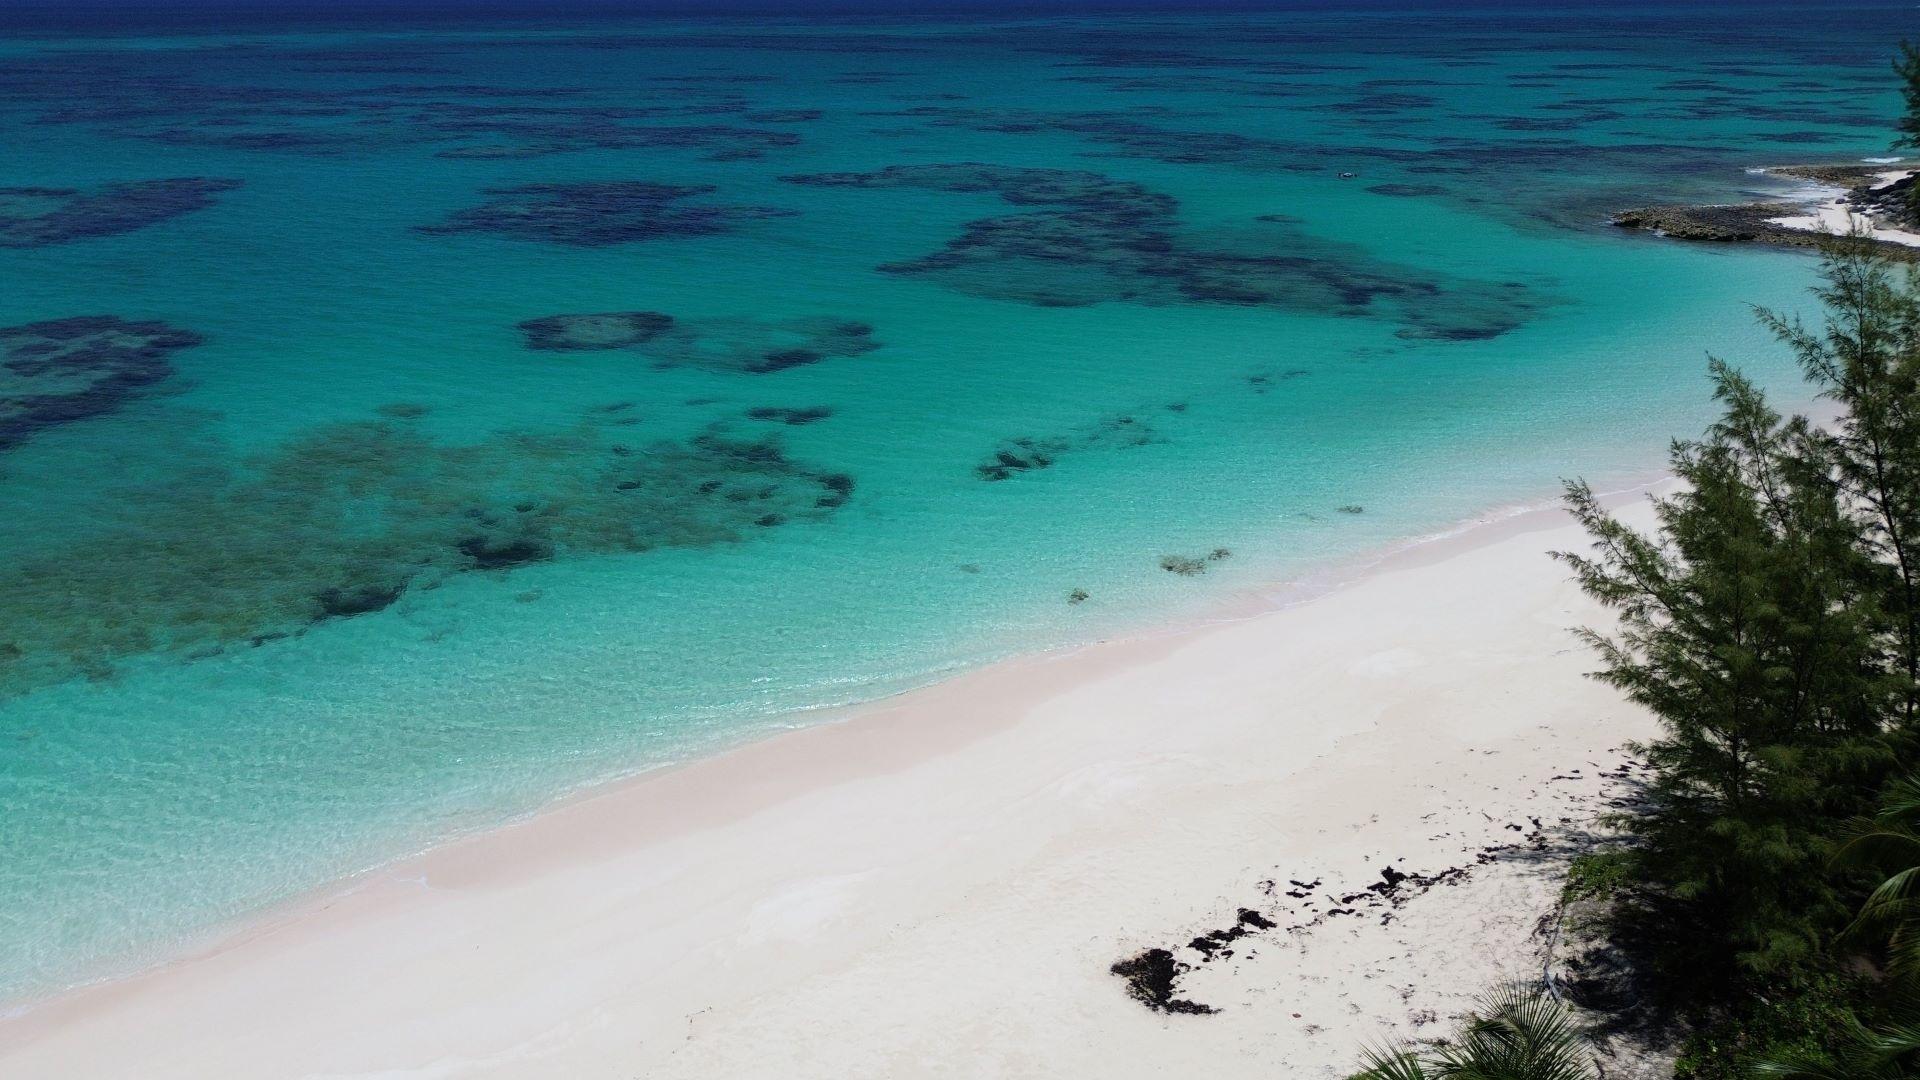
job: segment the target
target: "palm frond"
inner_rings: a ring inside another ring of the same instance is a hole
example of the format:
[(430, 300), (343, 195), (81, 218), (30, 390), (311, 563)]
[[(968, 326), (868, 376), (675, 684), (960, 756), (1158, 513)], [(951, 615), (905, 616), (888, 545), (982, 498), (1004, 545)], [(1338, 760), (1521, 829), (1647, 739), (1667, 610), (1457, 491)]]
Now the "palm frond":
[(1430, 1080), (1416, 1053), (1406, 1048), (1383, 1047), (1366, 1049), (1363, 1053), (1364, 1068), (1360, 1071), (1349, 1080)]

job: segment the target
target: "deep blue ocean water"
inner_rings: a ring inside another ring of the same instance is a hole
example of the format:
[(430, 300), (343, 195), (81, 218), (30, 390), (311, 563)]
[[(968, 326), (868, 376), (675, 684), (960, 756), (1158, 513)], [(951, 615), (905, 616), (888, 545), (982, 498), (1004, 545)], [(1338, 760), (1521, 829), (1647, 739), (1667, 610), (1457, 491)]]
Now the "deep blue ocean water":
[(1892, 46), (1915, 22), (1906, 7), (1560, 7), (1405, 12), (1371, 4), (1334, 11), (722, 18), (336, 13), (328, 17), (0, 18), (0, 999), (162, 958), (220, 922), (456, 832), (499, 822), (579, 785), (686, 758), (1004, 655), (1125, 632), (1503, 507), (1548, 498), (1570, 474), (1605, 484), (1644, 473), (1710, 414), (1703, 360), (1711, 349), (1800, 400), (1788, 361), (1752, 323), (1749, 304), (1801, 309), (1815, 263), (1804, 254), (1686, 247), (1608, 228), (1609, 209), (1777, 190), (1754, 165), (1888, 155)]

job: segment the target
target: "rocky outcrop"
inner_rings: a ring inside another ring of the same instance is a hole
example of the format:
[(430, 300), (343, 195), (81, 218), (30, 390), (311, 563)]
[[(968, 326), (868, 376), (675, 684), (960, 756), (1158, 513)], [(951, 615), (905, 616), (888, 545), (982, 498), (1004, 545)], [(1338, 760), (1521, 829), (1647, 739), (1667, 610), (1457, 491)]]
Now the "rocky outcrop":
[[(1775, 201), (1732, 204), (1684, 205), (1658, 205), (1620, 211), (1612, 216), (1611, 223), (1619, 227), (1649, 231), (1668, 238), (1706, 243), (1755, 243), (1817, 249), (1830, 234), (1778, 224), (1778, 219), (1806, 217), (1815, 211), (1813, 206)], [(1915, 178), (1909, 177), (1881, 186), (1885, 167), (1861, 164), (1772, 166), (1767, 173), (1846, 188), (1839, 200), (1851, 211), (1871, 219), (1877, 227), (1913, 228), (1915, 218), (1909, 195)], [(1920, 248), (1878, 238), (1872, 242), (1888, 254), (1905, 261), (1920, 260)]]
[(1782, 203), (1750, 203), (1729, 205), (1673, 206), (1652, 206), (1621, 211), (1613, 216), (1612, 223), (1618, 227), (1648, 230), (1674, 239), (1708, 242), (1746, 242), (1763, 241), (1814, 247), (1821, 235), (1802, 230), (1787, 229), (1771, 223), (1770, 219), (1792, 216), (1803, 212), (1801, 208)]

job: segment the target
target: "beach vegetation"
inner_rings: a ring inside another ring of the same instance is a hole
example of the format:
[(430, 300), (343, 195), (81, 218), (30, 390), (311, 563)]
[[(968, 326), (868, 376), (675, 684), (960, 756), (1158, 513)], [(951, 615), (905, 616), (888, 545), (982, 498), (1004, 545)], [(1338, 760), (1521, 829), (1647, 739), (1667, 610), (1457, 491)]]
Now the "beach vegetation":
[[(1902, 148), (1920, 148), (1920, 49), (1903, 39), (1893, 63), (1894, 71), (1900, 76), (1904, 107), (1903, 113), (1895, 123), (1900, 135), (1895, 145)], [(1920, 184), (1909, 189), (1909, 199), (1920, 199)]]
[(1561, 554), (1582, 588), (1619, 616), (1612, 627), (1580, 631), (1601, 660), (1595, 674), (1659, 717), (1660, 735), (1634, 748), (1651, 767), (1642, 806), (1618, 819), (1633, 843), (1604, 862), (1580, 861), (1569, 874), (1567, 896), (1611, 895), (1611, 933), (1644, 960), (1658, 1004), (1688, 1028), (1675, 1069), (1683, 1080), (1724, 1080), (1752, 1076), (1903, 1076), (1905, 1025), (1908, 972), (1920, 967), (1920, 782), (1899, 779), (1914, 767), (1916, 709), (1920, 700), (1920, 290), (1856, 236), (1830, 244), (1823, 261), (1817, 324), (1762, 310), (1759, 319), (1794, 354), (1810, 384), (1839, 414), (1824, 424), (1776, 413), (1754, 382), (1718, 359), (1708, 365), (1721, 416), (1700, 438), (1674, 442), (1669, 459), (1680, 490), (1654, 499), (1656, 528), (1642, 533), (1613, 517), (1584, 483), (1569, 484), (1566, 501), (1593, 541), (1589, 552)]
[(1537, 989), (1509, 986), (1486, 995), (1464, 1021), (1453, 1038), (1427, 1048), (1406, 1045), (1370, 1051), (1365, 1055), (1365, 1068), (1351, 1080), (1592, 1080), (1597, 1076), (1588, 1051), (1588, 1039), (1563, 1004)]
[(1564, 902), (1609, 898), (1634, 879), (1636, 853), (1625, 848), (1586, 853), (1573, 859), (1569, 865), (1562, 893)]

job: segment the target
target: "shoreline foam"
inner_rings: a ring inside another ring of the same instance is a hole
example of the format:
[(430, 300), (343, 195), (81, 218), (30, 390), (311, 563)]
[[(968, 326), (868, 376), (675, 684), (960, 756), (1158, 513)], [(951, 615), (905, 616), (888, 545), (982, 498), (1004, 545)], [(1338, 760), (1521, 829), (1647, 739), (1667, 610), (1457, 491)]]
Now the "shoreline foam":
[[(1812, 213), (1767, 219), (1770, 223), (1786, 229), (1832, 235), (1847, 235), (1856, 230), (1871, 239), (1909, 247), (1920, 247), (1920, 233), (1896, 228), (1882, 227), (1875, 212), (1858, 212), (1851, 201), (1852, 189), (1839, 189), (1838, 193), (1819, 199)], [(1873, 183), (1865, 187), (1869, 191), (1881, 191), (1913, 176), (1915, 169), (1892, 169), (1876, 173)], [(1832, 185), (1816, 185), (1827, 189)]]

